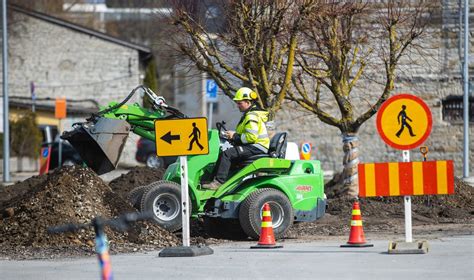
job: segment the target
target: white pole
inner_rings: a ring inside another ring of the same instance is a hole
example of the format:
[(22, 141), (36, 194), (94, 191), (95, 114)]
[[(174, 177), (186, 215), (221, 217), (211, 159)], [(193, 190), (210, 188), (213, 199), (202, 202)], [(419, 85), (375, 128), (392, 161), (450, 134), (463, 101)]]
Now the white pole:
[(213, 102), (209, 102), (209, 107), (208, 124), (208, 129), (210, 130), (212, 129), (213, 119)]
[(463, 151), (463, 177), (465, 178), (469, 177), (469, 120), (469, 73), (468, 69), (469, 59), (469, 0), (464, 0), (464, 60), (463, 71), (464, 87), (463, 110), (463, 115), (464, 123), (463, 128), (464, 132)]
[(10, 168), (9, 164), (10, 158), (9, 147), (9, 139), (10, 135), (9, 130), (9, 115), (8, 74), (8, 52), (7, 19), (7, 7), (6, 0), (2, 0), (2, 36), (3, 54), (2, 52), (3, 60), (3, 134), (3, 182), (10, 182)]
[(180, 156), (181, 178), (181, 196), (182, 226), (183, 246), (190, 247), (190, 231), (189, 226), (190, 216), (189, 209), (192, 209), (189, 205), (188, 196), (189, 198), (188, 191), (187, 156)]
[(202, 72), (202, 81), (201, 104), (201, 114), (204, 118), (207, 114), (206, 109), (207, 100), (206, 96), (207, 90), (207, 76), (205, 72)]
[[(412, 225), (411, 200), (411, 196), (404, 196), (404, 201), (405, 221), (405, 232), (406, 242), (412, 242)], [(403, 150), (402, 154), (403, 156), (403, 162), (410, 162), (410, 151), (408, 150)]]

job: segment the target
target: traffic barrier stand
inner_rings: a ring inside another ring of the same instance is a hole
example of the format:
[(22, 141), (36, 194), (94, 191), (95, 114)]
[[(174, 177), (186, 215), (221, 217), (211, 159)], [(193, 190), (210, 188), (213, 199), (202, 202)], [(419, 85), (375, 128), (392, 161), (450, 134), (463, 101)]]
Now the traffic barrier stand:
[(404, 242), (399, 242), (391, 241), (389, 243), (388, 250), (388, 254), (424, 254), (428, 253), (429, 249), (429, 245), (427, 241)]
[(268, 203), (265, 203), (263, 208), (262, 215), (262, 221), (260, 235), (258, 244), (256, 246), (252, 246), (249, 248), (254, 249), (270, 249), (281, 248), (284, 246), (280, 245), (276, 245), (276, 243), (273, 231), (272, 222), (271, 212), (270, 207)]
[(341, 247), (373, 247), (374, 245), (366, 242), (363, 230), (361, 213), (360, 208), (359, 202), (357, 200), (353, 205), (351, 223), (350, 234), (348, 242), (345, 244), (341, 245)]

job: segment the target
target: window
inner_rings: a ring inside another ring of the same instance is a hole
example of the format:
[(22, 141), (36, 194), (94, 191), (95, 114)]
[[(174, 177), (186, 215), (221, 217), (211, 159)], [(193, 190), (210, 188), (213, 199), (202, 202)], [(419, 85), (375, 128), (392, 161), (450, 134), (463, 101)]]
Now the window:
[[(463, 122), (463, 96), (453, 96), (451, 95), (442, 101), (442, 114), (443, 120), (453, 123), (459, 123)], [(469, 122), (474, 122), (474, 97), (469, 97)]]

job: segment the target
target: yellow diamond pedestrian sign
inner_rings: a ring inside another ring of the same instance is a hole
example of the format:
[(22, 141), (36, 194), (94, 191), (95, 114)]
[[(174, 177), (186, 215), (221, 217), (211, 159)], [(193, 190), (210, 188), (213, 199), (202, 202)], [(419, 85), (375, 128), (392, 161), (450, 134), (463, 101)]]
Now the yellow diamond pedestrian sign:
[(189, 118), (187, 119), (155, 120), (156, 150), (158, 156), (179, 156), (209, 154), (207, 120), (206, 118)]

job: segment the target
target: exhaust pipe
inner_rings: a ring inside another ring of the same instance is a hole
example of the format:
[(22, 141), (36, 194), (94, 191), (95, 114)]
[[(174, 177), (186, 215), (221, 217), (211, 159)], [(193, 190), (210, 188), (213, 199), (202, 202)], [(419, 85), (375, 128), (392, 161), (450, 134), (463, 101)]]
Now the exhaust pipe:
[(73, 124), (73, 131), (67, 131), (62, 134), (61, 138), (69, 141), (79, 154), (86, 165), (99, 175), (104, 174), (115, 169), (118, 163), (121, 154), (125, 145), (131, 126), (124, 120), (111, 119), (99, 117), (89, 122)]

